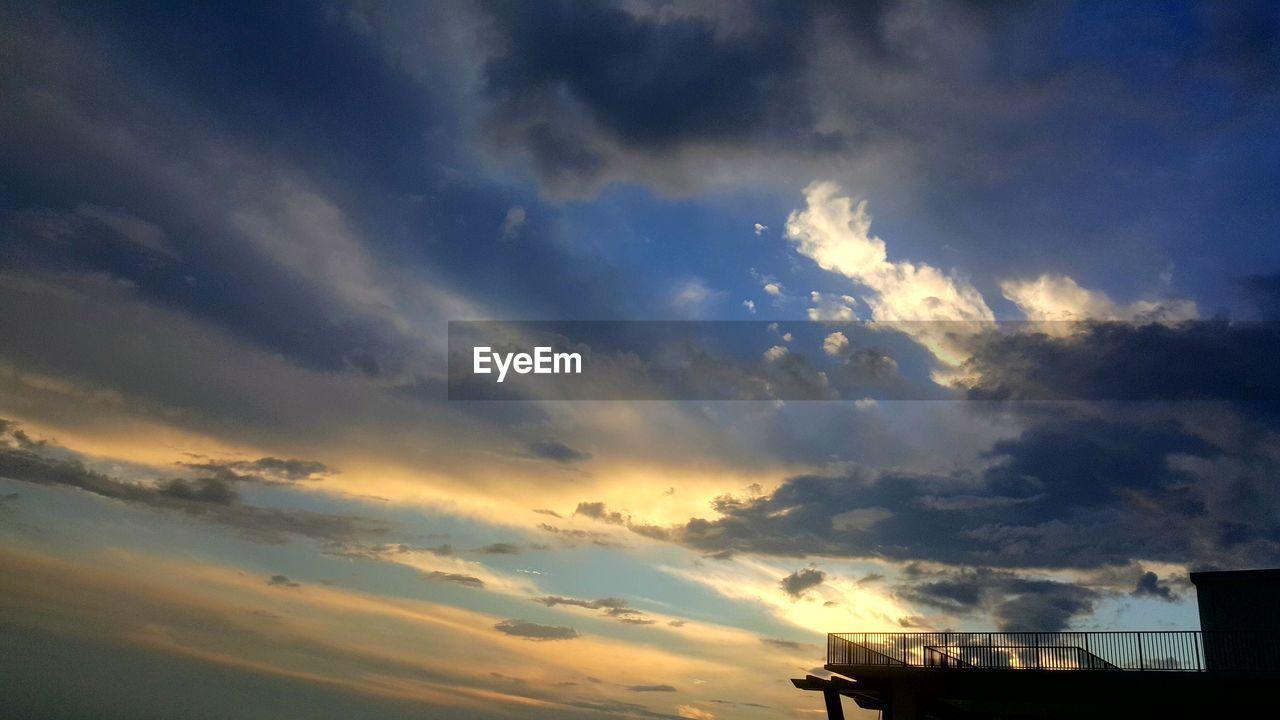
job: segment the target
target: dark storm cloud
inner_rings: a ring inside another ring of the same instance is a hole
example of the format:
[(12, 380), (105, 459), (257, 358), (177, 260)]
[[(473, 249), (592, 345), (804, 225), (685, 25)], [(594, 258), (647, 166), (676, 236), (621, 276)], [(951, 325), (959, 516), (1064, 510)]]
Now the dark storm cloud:
[(600, 533), (575, 529), (562, 528), (541, 522), (537, 527), (541, 530), (545, 532), (560, 536), (568, 540), (581, 539), (586, 539), (594, 537), (603, 537)]
[[(897, 472), (861, 473), (840, 477), (804, 476), (789, 479), (770, 495), (752, 498), (721, 497), (713, 504), (720, 517), (714, 520), (692, 519), (672, 536), (700, 550), (754, 552), (788, 555), (880, 556), (899, 560), (926, 559), (944, 562), (1012, 566), (1092, 567), (1126, 563), (1135, 556), (1184, 562), (1201, 543), (1211, 542), (1224, 518), (1208, 512), (1211, 491), (1192, 473), (1168, 465), (1171, 453), (1212, 459), (1216, 454), (1207, 442), (1179, 431), (1179, 427), (1090, 419), (1076, 419), (1033, 426), (1016, 439), (1000, 442), (989, 452), (993, 464), (983, 472), (933, 475)], [(1276, 533), (1275, 522), (1251, 532)]]
[(479, 578), (463, 574), (443, 572), (444, 571), (432, 571), (424, 574), (424, 578), (435, 581), (447, 582), (480, 589), (485, 588), (485, 583)]
[(1159, 576), (1154, 572), (1149, 571), (1142, 574), (1131, 594), (1135, 597), (1151, 597), (1171, 602), (1176, 601), (1177, 597), (1170, 587), (1161, 583)]
[(554, 607), (558, 605), (570, 606), (596, 610), (601, 610), (604, 615), (615, 618), (621, 622), (634, 625), (645, 625), (652, 624), (656, 621), (645, 618), (643, 611), (630, 607), (628, 602), (624, 599), (612, 597), (589, 600), (558, 596), (543, 596), (534, 600), (549, 607)]
[[(486, 91), (504, 100), (511, 116), (521, 107), (538, 107), (565, 90), (586, 108), (592, 119), (625, 144), (658, 147), (701, 137), (742, 137), (765, 124), (809, 123), (788, 80), (802, 60), (804, 36), (796, 32), (777, 32), (778, 26), (763, 24), (747, 32), (728, 37), (719, 34), (708, 19), (689, 16), (660, 21), (657, 17), (642, 17), (602, 3), (559, 2), (533, 6), (515, 1), (490, 5), (500, 38), (501, 49), (485, 66)], [(530, 128), (533, 141), (554, 156), (547, 158), (585, 172), (594, 169), (594, 162), (580, 158), (581, 150), (561, 155), (553, 145), (567, 145), (548, 135), (551, 127), (539, 124)], [(783, 4), (765, 10), (778, 25), (804, 19), (805, 9)]]
[(550, 122), (543, 121), (529, 124), (520, 135), (543, 181), (553, 186), (567, 185), (571, 186), (595, 180), (607, 169), (607, 162), (601, 155), (585, 146), (580, 137), (570, 134)]
[(1093, 593), (1086, 588), (1070, 585), (1064, 585), (1051, 592), (1024, 594), (1002, 603), (994, 609), (993, 614), (1000, 630), (1008, 632), (1019, 632), (1058, 631), (1065, 630), (1072, 618), (1087, 615), (1093, 611)]
[[(1047, 252), (1057, 271), (1123, 283), (1122, 273), (1151, 284), (1165, 262), (1177, 265), (1179, 292), (1212, 298), (1242, 265), (1277, 262), (1265, 248), (1280, 211), (1260, 190), (1280, 184), (1280, 131), (1275, 106), (1280, 60), (1274, 50), (1280, 15), (1274, 2), (1184, 4), (1160, 14), (1135, 5), (1122, 10), (1091, 3), (991, 4), (892, 2), (764, 4), (561, 3), (550, 7), (500, 3), (485, 7), (493, 32), (477, 55), (484, 68), (480, 116), (488, 118), (482, 138), (535, 173), (544, 194), (554, 197), (593, 196), (612, 183), (645, 185), (664, 193), (691, 194), (708, 188), (794, 184), (816, 178), (834, 178), (910, 226), (912, 249), (945, 247), (979, 278), (1044, 272)], [(1184, 269), (1217, 265), (1218, 275)], [(1102, 271), (1101, 256), (1114, 258), (1114, 269)], [(992, 239), (1036, 238), (1022, 243)]]
[[(386, 275), (356, 281), (391, 298), (353, 301), (305, 260), (280, 254), (281, 244), (307, 246), (348, 235), (376, 273), (385, 262), (447, 293), (444, 277), (465, 277), (470, 288), (497, 306), (510, 299), (534, 315), (616, 314), (618, 290), (634, 282), (618, 274), (565, 261), (564, 249), (548, 238), (545, 216), (528, 197), (529, 219), (518, 242), (494, 252), (502, 239), (474, 236), (470, 228), (498, 223), (513, 204), (511, 185), (485, 183), (464, 156), (454, 109), (385, 57), (377, 43), (338, 8), (287, 3), (269, 6), (213, 6), (197, 9), (57, 5), (0, 9), (10, 51), (0, 81), (10, 102), (0, 137), (0, 177), (7, 192), (0, 206), (0, 269), (117, 278), (154, 306), (173, 308), (308, 369), (398, 378), (416, 371), (421, 342), (395, 316), (405, 299)], [(335, 260), (329, 267), (340, 275), (357, 263)]]
[[(1172, 325), (1103, 323), (1086, 325), (1076, 334), (998, 333), (974, 341), (975, 356), (966, 368), (978, 378), (971, 391), (975, 397), (1143, 397), (1195, 398), (1197, 402), (1095, 403), (976, 403), (973, 412), (1000, 412), (1024, 425), (1018, 436), (998, 441), (985, 453), (982, 468), (939, 474), (857, 470), (845, 476), (792, 477), (769, 495), (718, 498), (716, 520), (696, 518), (671, 531), (671, 537), (703, 551), (858, 556), (998, 567), (1121, 567), (1138, 558), (1204, 565), (1270, 564), (1280, 560), (1280, 487), (1276, 486), (1275, 434), (1280, 418), (1275, 401), (1248, 401), (1250, 397), (1270, 398), (1277, 383), (1273, 363), (1280, 337), (1275, 323), (1204, 322)], [(1019, 601), (1020, 612), (1072, 610), (1074, 598)]]
[(34, 440), (14, 421), (0, 419), (0, 442), (7, 446), (14, 445), (21, 449), (28, 450), (37, 450), (46, 444), (46, 440)]
[(672, 534), (668, 528), (650, 524), (629, 522), (626, 527), (632, 532), (656, 540), (669, 540)]
[(580, 502), (572, 515), (581, 515), (604, 523), (626, 527), (630, 531), (643, 536), (658, 540), (671, 540), (671, 532), (669, 528), (633, 521), (630, 515), (625, 515), (620, 512), (609, 510), (604, 502)]
[(573, 514), (583, 516), (603, 522), (611, 524), (625, 524), (629, 518), (616, 511), (608, 511), (605, 502), (596, 502), (580, 502), (575, 510)]
[(232, 481), (249, 480), (260, 482), (288, 482), (313, 479), (332, 474), (332, 470), (322, 463), (317, 461), (265, 457), (252, 461), (222, 461), (208, 460), (200, 462), (185, 462), (180, 464), (191, 469), (207, 473), (219, 478)]
[(574, 628), (565, 626), (548, 626), (517, 619), (508, 619), (494, 625), (494, 629), (508, 635), (534, 640), (565, 640), (577, 638), (581, 636)]
[(566, 605), (592, 609), (612, 609), (626, 608), (628, 602), (619, 598), (605, 598), (593, 600), (587, 600), (557, 596), (544, 596), (535, 600), (551, 608), (557, 605)]
[[(486, 6), (493, 29), (483, 78), (489, 102), (491, 139), (501, 146), (518, 148), (531, 160), (543, 184), (554, 193), (580, 193), (638, 172), (628, 165), (681, 164), (680, 150), (711, 147), (723, 154), (771, 152), (810, 160), (857, 155), (871, 141), (891, 143), (922, 130), (930, 121), (850, 79), (912, 78), (921, 86), (954, 79), (955, 66), (924, 62), (926, 44), (964, 44), (945, 37), (929, 37), (919, 14), (976, 42), (986, 41), (994, 28), (993, 14), (970, 11), (966, 5), (938, 8), (879, 1), (852, 4), (764, 2), (683, 8), (680, 12), (619, 3), (562, 2), (533, 8), (521, 3), (494, 3)], [(1042, 24), (1057, 12), (1021, 13)], [(842, 63), (838, 73), (824, 72), (823, 61)], [(854, 113), (831, 98), (849, 97)], [(938, 101), (936, 93), (919, 95), (919, 102)]]
[(232, 485), (223, 479), (206, 477), (188, 480), (180, 478), (163, 480), (156, 486), (156, 492), (166, 497), (183, 500), (224, 505), (229, 505), (239, 500), (239, 494)]
[(676, 688), (670, 685), (662, 684), (657, 684), (655, 685), (639, 685), (629, 686), (625, 689), (632, 692), (677, 692)]
[(268, 585), (276, 587), (298, 588), (301, 587), (300, 583), (293, 581), (287, 576), (279, 574), (271, 576), (267, 581)]
[[(1018, 482), (1016, 475), (1052, 479), (1065, 490), (1068, 475), (1074, 476), (1071, 501), (1086, 500), (1114, 511), (1122, 507), (1106, 497), (1143, 504), (1147, 511), (1158, 510), (1190, 536), (1186, 548), (1168, 548), (1167, 559), (1211, 565), (1273, 563), (1280, 557), (1280, 525), (1273, 515), (1280, 506), (1280, 489), (1275, 485), (1274, 434), (1280, 422), (1280, 383), (1272, 360), (1280, 346), (1280, 323), (1215, 321), (1166, 324), (1093, 323), (1079, 333), (1057, 338), (1031, 333), (979, 343), (969, 368), (982, 377), (972, 393), (979, 397), (1018, 397), (1030, 393), (1056, 398), (1129, 397), (1190, 400), (1194, 402), (1128, 403), (1086, 406), (1095, 417), (1107, 417), (1127, 435), (1110, 442), (1085, 430), (1064, 407), (1048, 414), (1035, 404), (1002, 406), (1023, 414), (1032, 425), (1023, 442), (996, 445), (994, 453), (1016, 450), (1000, 481), (1006, 488)], [(1151, 524), (1134, 540), (1149, 550), (1160, 530)], [(1058, 446), (1057, 471), (1049, 470), (1054, 452), (1044, 441), (1053, 439)], [(1139, 521), (1141, 513), (1125, 513), (1128, 522)]]
[[(115, 478), (88, 468), (78, 458), (52, 455), (42, 444), (35, 448), (25, 447), (16, 442), (0, 444), (0, 476), (34, 484), (75, 488), (107, 498), (163, 509), (174, 510), (235, 528), (251, 539), (271, 543), (282, 543), (291, 535), (336, 542), (350, 541), (362, 536), (384, 532), (384, 528), (357, 517), (290, 509), (261, 507), (244, 503), (236, 486), (238, 482), (219, 477), (169, 478), (150, 483), (130, 482)], [(6, 441), (20, 431), (15, 424), (8, 423)]]
[[(992, 454), (1002, 459), (982, 475), (924, 476), (894, 473), (836, 478), (810, 476), (790, 479), (770, 496), (744, 500), (722, 498), (716, 506), (722, 517), (716, 521), (691, 520), (679, 536), (699, 549), (728, 549), (791, 555), (816, 554), (871, 556), (1013, 566), (1090, 566), (1124, 563), (1136, 555), (1184, 562), (1202, 541), (1212, 541), (1224, 518), (1205, 517), (1206, 494), (1192, 475), (1166, 467), (1164, 456), (1176, 452), (1205, 452), (1204, 443), (1173, 432), (1156, 432), (1137, 424), (1080, 421), (1060, 428), (1036, 428), (1014, 441), (999, 444)], [(1274, 534), (1275, 527), (1254, 530)]]
[(579, 462), (591, 459), (591, 454), (581, 451), (559, 442), (552, 441), (531, 442), (528, 447), (529, 454), (536, 458), (550, 460), (561, 463)]
[(812, 568), (805, 568), (794, 572), (783, 578), (779, 584), (784, 591), (794, 599), (798, 599), (808, 590), (822, 584), (826, 579), (826, 572)]
[(975, 399), (1153, 400), (1280, 401), (1280, 381), (1270, 360), (1280, 352), (1280, 322), (1233, 322), (1225, 321), (1187, 321), (1178, 324), (1095, 322), (1070, 325), (1076, 331), (1062, 338), (1039, 332), (996, 332), (974, 337), (970, 349), (974, 355), (965, 364), (965, 370), (980, 376), (981, 382), (968, 393)]
[(330, 475), (333, 471), (321, 462), (295, 459), (282, 459), (271, 457), (266, 457), (253, 461), (242, 461), (233, 463), (231, 467), (280, 476), (292, 480), (307, 479), (320, 475)]
[[(420, 147), (422, 116), (406, 87), (382, 66), (378, 55), (325, 28), (319, 13), (289, 13), (267, 8), (175, 13), (157, 8), (45, 7), (19, 18), (7, 17), (16, 61), (0, 79), (15, 99), (0, 146), (8, 192), (0, 221), (0, 267), (70, 273), (99, 273), (125, 279), (143, 295), (159, 304), (179, 307), (242, 338), (317, 369), (365, 372), (402, 364), (410, 350), (404, 336), (377, 314), (344, 312), (329, 290), (274, 261), (250, 240), (245, 218), (269, 216), (306, 197), (305, 170), (351, 174), (353, 151), (383, 142), (402, 148)], [(283, 42), (293, 48), (289, 57), (254, 66)], [(63, 98), (57, 109), (34, 99), (48, 92)], [(284, 222), (271, 229), (286, 238), (302, 228)], [(183, 182), (173, 182), (177, 147), (181, 147)], [(349, 73), (362, 79), (357, 83), (332, 81)], [(252, 200), (232, 189), (254, 187)], [(359, 132), (370, 123), (377, 123), (379, 132)], [(338, 150), (352, 140), (365, 147)], [(260, 163), (267, 149), (275, 160)]]
[(1098, 591), (1074, 584), (1021, 577), (1013, 573), (985, 568), (926, 572), (912, 567), (903, 574), (908, 583), (895, 588), (898, 597), (916, 605), (928, 607), (958, 616), (970, 615), (979, 612), (990, 613), (995, 619), (1000, 630), (1010, 632), (1033, 631), (1058, 631), (1066, 628), (1074, 617), (1087, 615), (1093, 610), (1094, 602), (1101, 597)]
[(626, 546), (616, 541), (607, 533), (569, 528), (562, 528), (544, 523), (539, 523), (537, 529), (555, 535), (567, 546), (573, 547), (580, 541), (587, 541), (596, 546), (607, 548), (620, 548)]
[[(489, 4), (486, 13), (493, 27), (483, 76), (498, 143), (522, 147), (546, 185), (576, 193), (612, 179), (643, 174), (642, 163), (617, 152), (645, 150), (644, 162), (681, 164), (680, 148), (702, 145), (733, 152), (852, 158), (885, 147), (911, 147), (940, 184), (957, 176), (973, 178), (973, 196), (995, 190), (1031, 166), (1056, 164), (1063, 172), (1076, 173), (1064, 160), (1075, 147), (1091, 156), (1098, 153), (1095, 129), (1112, 123), (1119, 103), (1163, 137), (1186, 141), (1223, 115), (1244, 114), (1254, 105), (1249, 97), (1274, 91), (1278, 64), (1273, 50), (1278, 22), (1274, 8), (1260, 3), (1209, 4), (1182, 8), (1157, 21), (1144, 12), (1101, 12), (1087, 4), (990, 5), (979, 3), (887, 3), (755, 3), (671, 8), (619, 3)], [(1169, 164), (1146, 144), (1116, 138), (1113, 146), (1136, 166)], [(1191, 78), (1241, 91), (1237, 106), (1206, 102)], [(1202, 124), (1179, 127), (1172, 105)], [(1026, 174), (1039, 191), (1050, 185), (1033, 173)], [(1135, 111), (1134, 94), (1151, 110)]]

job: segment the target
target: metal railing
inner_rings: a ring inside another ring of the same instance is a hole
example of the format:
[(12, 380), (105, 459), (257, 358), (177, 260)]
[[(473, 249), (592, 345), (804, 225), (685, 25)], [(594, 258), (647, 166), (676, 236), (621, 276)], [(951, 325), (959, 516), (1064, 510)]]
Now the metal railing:
[(920, 633), (841, 633), (828, 635), (828, 663), (835, 665), (890, 666), (933, 668), (953, 668), (1069, 670), (1221, 671), (1280, 672), (1280, 632), (1220, 632), (1177, 631), (1119, 632), (942, 632)]

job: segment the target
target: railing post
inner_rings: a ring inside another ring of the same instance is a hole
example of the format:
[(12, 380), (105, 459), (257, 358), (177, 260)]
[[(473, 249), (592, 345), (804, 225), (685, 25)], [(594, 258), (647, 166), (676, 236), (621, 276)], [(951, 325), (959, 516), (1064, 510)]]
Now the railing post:
[(1137, 637), (1139, 664), (1139, 670), (1145, 670), (1145, 665), (1144, 661), (1142, 637), (1142, 632), (1136, 633)]

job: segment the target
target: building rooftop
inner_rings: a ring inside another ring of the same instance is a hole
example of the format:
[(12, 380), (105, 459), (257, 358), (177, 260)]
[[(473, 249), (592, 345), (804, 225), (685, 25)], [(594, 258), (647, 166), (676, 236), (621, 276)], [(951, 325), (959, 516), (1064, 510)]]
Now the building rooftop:
[(863, 708), (882, 711), (886, 720), (1002, 718), (1008, 719), (1161, 717), (1165, 720), (1249, 716), (1250, 710), (1273, 702), (1273, 688), (1280, 679), (1280, 569), (1191, 573), (1190, 580), (1196, 585), (1202, 630), (1082, 632), (875, 632), (833, 633), (828, 636), (826, 670), (834, 674), (829, 679), (811, 675), (792, 681), (798, 689), (823, 692), (829, 720), (844, 720), (841, 697), (850, 698)]
[(1204, 581), (1218, 582), (1223, 581), (1241, 581), (1245, 582), (1270, 581), (1280, 581), (1280, 569), (1253, 569), (1251, 570), (1216, 571), (1204, 571), (1190, 573), (1189, 578), (1194, 585)]

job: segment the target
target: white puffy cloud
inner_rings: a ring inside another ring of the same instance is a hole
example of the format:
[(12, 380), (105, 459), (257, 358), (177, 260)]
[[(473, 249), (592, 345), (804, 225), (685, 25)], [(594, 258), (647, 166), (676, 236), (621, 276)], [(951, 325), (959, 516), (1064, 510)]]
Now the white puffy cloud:
[(1142, 300), (1126, 304), (1114, 302), (1105, 292), (1083, 288), (1073, 279), (1064, 275), (1045, 274), (1034, 280), (1011, 280), (1001, 283), (1002, 294), (1017, 306), (1030, 321), (1046, 321), (1116, 320), (1121, 321), (1142, 320), (1175, 321), (1198, 318), (1198, 311), (1194, 301), (1183, 299), (1156, 301)]
[(690, 720), (715, 720), (716, 716), (713, 712), (691, 705), (683, 704), (676, 707), (678, 717)]
[(841, 332), (833, 332), (826, 337), (823, 342), (823, 350), (827, 355), (836, 356), (849, 345), (849, 339)]
[[(843, 275), (868, 290), (861, 298), (875, 321), (909, 323), (899, 328), (930, 350), (944, 365), (957, 368), (968, 356), (959, 339), (969, 331), (988, 329), (995, 318), (980, 292), (963, 278), (923, 263), (889, 260), (885, 242), (871, 233), (871, 218), (863, 203), (841, 195), (839, 187), (832, 182), (814, 182), (805, 189), (806, 207), (789, 213), (785, 234), (799, 252), (825, 270)], [(1196, 303), (1187, 299), (1141, 300), (1126, 304), (1113, 301), (1105, 292), (1083, 288), (1069, 276), (1045, 274), (1034, 280), (1008, 280), (1001, 284), (1002, 295), (1017, 306), (1027, 319), (1038, 322), (1094, 320), (1178, 321), (1198, 317)], [(813, 291), (808, 316), (814, 321), (854, 320), (851, 296), (834, 297)], [(935, 372), (935, 380), (948, 383), (959, 379), (948, 371)], [(1063, 324), (1054, 331), (1070, 331)]]
[(780, 283), (770, 281), (763, 284), (763, 290), (768, 294), (775, 297), (781, 296), (782, 292), (782, 287)]
[(810, 299), (815, 306), (807, 309), (807, 316), (811, 321), (846, 322), (852, 322), (858, 320), (852, 307), (857, 303), (854, 299), (847, 295), (836, 296), (823, 294), (815, 291), (810, 293)]
[(747, 309), (750, 313), (754, 314), (756, 310), (755, 304), (753, 300), (748, 299), (742, 302), (743, 307)]
[(778, 345), (774, 345), (763, 353), (764, 359), (769, 362), (774, 362), (780, 359), (788, 353), (788, 348)]
[(754, 223), (754, 235), (758, 236), (762, 235), (763, 231), (767, 230), (768, 226), (758, 223)]
[(926, 264), (888, 260), (884, 241), (870, 233), (871, 217), (867, 214), (865, 201), (854, 204), (850, 198), (839, 196), (839, 187), (832, 182), (814, 182), (805, 189), (807, 209), (794, 211), (787, 217), (786, 234), (801, 254), (812, 259), (823, 269), (839, 273), (868, 288), (872, 292), (863, 299), (872, 312), (872, 318), (879, 321), (959, 320), (966, 321), (989, 321), (995, 319), (980, 293), (966, 281)]
[(673, 290), (669, 300), (671, 309), (683, 318), (692, 319), (697, 319), (704, 316), (710, 304), (722, 296), (723, 292), (715, 291), (708, 287), (702, 279), (693, 277), (677, 285)]
[[(984, 325), (993, 321), (994, 316), (980, 293), (965, 280), (923, 263), (889, 260), (884, 241), (870, 233), (871, 218), (866, 211), (866, 201), (855, 204), (849, 197), (839, 196), (839, 187), (832, 182), (813, 182), (805, 189), (806, 208), (788, 214), (786, 237), (796, 244), (799, 253), (813, 260), (823, 269), (840, 274), (867, 288), (868, 294), (862, 298), (875, 321), (913, 323), (901, 328), (946, 365), (956, 367), (964, 361), (966, 354), (955, 342), (956, 320)], [(842, 297), (833, 316), (821, 303), (808, 313), (811, 320), (846, 319), (838, 308), (846, 306)], [(945, 327), (929, 321), (951, 321)], [(824, 299), (819, 293), (813, 293), (814, 302)]]

